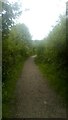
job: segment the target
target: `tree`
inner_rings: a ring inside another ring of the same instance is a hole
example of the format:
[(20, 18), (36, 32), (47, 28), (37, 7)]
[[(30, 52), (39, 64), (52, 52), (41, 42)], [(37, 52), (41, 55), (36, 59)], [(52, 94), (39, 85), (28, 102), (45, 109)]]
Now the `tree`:
[(2, 2), (2, 15), (1, 13), (2, 17), (2, 37), (4, 40), (7, 36), (8, 37), (9, 32), (10, 28), (14, 25), (14, 20), (16, 17), (16, 16), (20, 15), (21, 12), (17, 3), (12, 4), (12, 5), (8, 2), (4, 3), (6, 2)]
[(2, 67), (3, 79), (2, 77), (3, 82), (7, 81), (9, 80), (8, 75), (9, 77), (11, 73), (15, 66), (16, 65), (18, 65), (22, 60), (22, 62), (30, 55), (31, 51), (31, 45), (32, 47), (31, 40), (31, 36), (27, 27), (23, 24), (18, 24), (14, 26), (13, 26), (9, 32), (9, 34), (8, 38), (4, 41), (3, 42), (3, 50), (2, 61), (3, 65), (2, 63)]

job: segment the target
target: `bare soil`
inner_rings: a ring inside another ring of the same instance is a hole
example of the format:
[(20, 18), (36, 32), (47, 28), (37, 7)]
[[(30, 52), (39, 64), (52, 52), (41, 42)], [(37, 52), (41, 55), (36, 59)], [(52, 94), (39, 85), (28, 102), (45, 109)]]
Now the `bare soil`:
[(13, 117), (16, 118), (66, 118), (66, 108), (64, 104), (62, 99), (55, 93), (56, 92), (52, 90), (48, 84), (47, 79), (45, 79), (34, 62), (34, 58), (32, 57), (31, 57), (25, 62), (24, 67), (22, 71), (22, 73), (17, 83), (15, 93), (16, 98), (14, 108), (15, 106), (14, 111), (15, 111)]

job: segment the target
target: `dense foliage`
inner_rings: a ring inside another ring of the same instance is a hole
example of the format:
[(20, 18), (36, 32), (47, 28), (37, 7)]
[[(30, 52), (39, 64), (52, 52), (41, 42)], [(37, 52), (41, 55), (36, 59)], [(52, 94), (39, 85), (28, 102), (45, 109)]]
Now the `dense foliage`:
[(40, 66), (43, 70), (45, 75), (46, 73), (48, 79), (48, 76), (50, 80), (51, 78), (51, 85), (52, 83), (56, 90), (59, 91), (61, 95), (65, 94), (66, 87), (67, 71), (67, 65), (66, 52), (67, 54), (66, 47), (66, 20), (65, 16), (60, 16), (60, 20), (59, 22), (53, 29), (49, 34), (47, 38), (44, 38), (44, 40), (40, 41), (38, 46), (37, 49), (37, 56), (36, 60), (38, 64), (39, 63)]
[(3, 81), (7, 80), (8, 78), (9, 75), (10, 77), (10, 73), (14, 68), (16, 63), (17, 65), (20, 60), (24, 60), (29, 54), (31, 45), (31, 38), (28, 28), (23, 24), (14, 25), (14, 20), (16, 17), (17, 16), (20, 14), (19, 5), (18, 7), (17, 3), (13, 4), (12, 5), (7, 2), (8, 3), (4, 3), (3, 1), (2, 6), (2, 37), (3, 43), (2, 41), (3, 45)]
[(13, 27), (12, 28), (9, 35), (8, 39), (6, 39), (3, 43), (3, 81), (5, 81), (12, 70), (14, 69), (16, 63), (17, 66), (18, 62), (22, 61), (21, 60), (23, 61), (26, 57), (28, 57), (30, 53), (31, 41), (31, 37), (27, 28), (24, 24), (19, 25), (21, 24), (17, 25)]
[[(25, 26), (27, 25), (21, 24), (16, 24), (14, 23), (14, 19), (19, 15), (20, 15), (21, 12), (18, 5), (16, 4), (18, 3), (12, 4), (12, 5), (7, 2), (5, 4), (3, 1), (2, 6), (2, 12), (0, 13), (0, 17), (1, 15), (2, 17), (2, 29), (0, 25), (0, 29), (2, 32), (2, 74), (3, 96), (3, 116), (10, 116), (11, 113), (9, 112), (11, 111), (10, 108), (12, 108), (12, 104), (11, 106), (10, 103), (11, 100), (14, 96), (14, 92), (16, 84), (16, 80), (17, 81), (19, 76), (21, 73), (22, 68), (25, 60), (27, 60), (25, 59), (31, 55), (32, 44), (31, 37), (31, 36), (27, 27)], [(1, 20), (1, 16), (0, 18), (0, 22)]]

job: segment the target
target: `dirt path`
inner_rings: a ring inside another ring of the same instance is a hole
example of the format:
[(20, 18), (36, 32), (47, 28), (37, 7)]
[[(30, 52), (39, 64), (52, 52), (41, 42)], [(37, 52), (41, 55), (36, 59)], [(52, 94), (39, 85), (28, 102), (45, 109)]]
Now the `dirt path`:
[(21, 77), (20, 78), (18, 81), (16, 88), (15, 95), (16, 93), (16, 104), (14, 116), (16, 118), (64, 118), (66, 117), (66, 113), (65, 106), (63, 108), (63, 103), (61, 99), (59, 99), (59, 98), (49, 87), (46, 80), (44, 79), (37, 66), (35, 65), (34, 60), (31, 56), (25, 63), (24, 66)]

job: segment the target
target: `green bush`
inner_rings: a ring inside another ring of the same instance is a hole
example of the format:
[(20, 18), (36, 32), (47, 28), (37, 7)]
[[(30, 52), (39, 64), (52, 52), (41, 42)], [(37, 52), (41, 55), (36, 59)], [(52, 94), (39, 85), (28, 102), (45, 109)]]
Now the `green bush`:
[(57, 24), (49, 34), (47, 38), (43, 38), (45, 39), (41, 41), (37, 49), (37, 56), (36, 61), (37, 63), (40, 67), (44, 73), (47, 77), (48, 78), (50, 79), (50, 84), (52, 81), (53, 87), (56, 87), (57, 92), (59, 89), (59, 93), (62, 93), (65, 97), (65, 87), (67, 87), (67, 82), (66, 82), (68, 77), (67, 72), (68, 68), (67, 67), (67, 63), (66, 54), (68, 51), (66, 51), (66, 20), (65, 16), (61, 16), (60, 19), (59, 23)]

